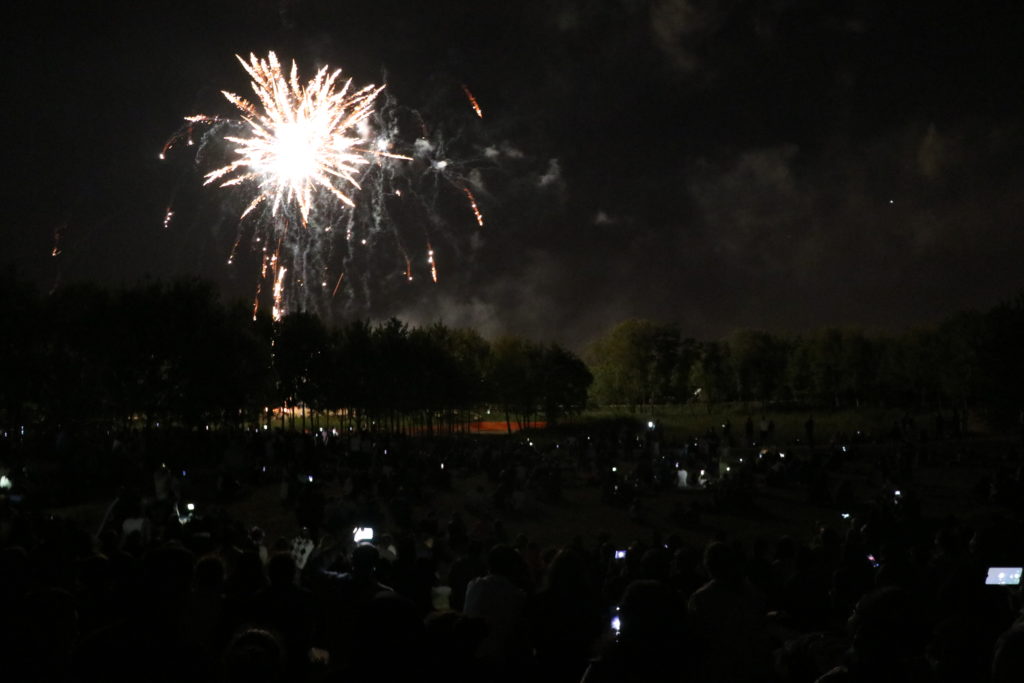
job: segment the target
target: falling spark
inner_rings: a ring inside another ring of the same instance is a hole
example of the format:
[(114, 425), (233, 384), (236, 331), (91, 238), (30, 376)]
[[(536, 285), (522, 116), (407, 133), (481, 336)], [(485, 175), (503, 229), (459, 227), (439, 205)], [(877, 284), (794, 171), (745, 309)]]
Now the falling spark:
[[(361, 188), (355, 174), (374, 156), (394, 156), (382, 150), (361, 149), (366, 140), (358, 131), (373, 111), (373, 102), (384, 87), (371, 85), (352, 91), (351, 79), (339, 84), (340, 69), (330, 72), (323, 66), (305, 86), (299, 83), (297, 64), (293, 62), (287, 76), (275, 53), (271, 52), (265, 60), (251, 54), (248, 62), (236, 56), (252, 79), (251, 84), (261, 108), (231, 92), (223, 91), (224, 97), (239, 110), (247, 135), (243, 137), (225, 136), (226, 140), (237, 144), (235, 161), (205, 174), (205, 185), (220, 181), (220, 188), (255, 182), (258, 192), (243, 213), (243, 217), (264, 202), (269, 202), (274, 216), (283, 204), (297, 206), (306, 225), (315, 193), (327, 192), (351, 208), (355, 203), (342, 187)], [(216, 122), (215, 117), (198, 116), (186, 118), (191, 122)]]
[(167, 207), (163, 221), (163, 226), (166, 230), (168, 228), (174, 215), (174, 211), (169, 207)]
[(409, 255), (404, 255), (406, 263), (406, 274), (407, 280), (411, 282), (413, 279), (411, 261), (408, 256)]
[(438, 283), (438, 278), (436, 261), (434, 255), (434, 251), (428, 242), (428, 262), (430, 266), (431, 270), (432, 279), (434, 283)]
[(51, 254), (52, 257), (58, 257), (62, 253), (61, 244), (62, 230), (63, 232), (64, 225), (58, 225), (53, 232), (54, 242)]
[(261, 281), (257, 281), (257, 285), (253, 303), (253, 321), (256, 321), (258, 315), (260, 300), (260, 295), (262, 290)]
[(228, 257), (227, 264), (232, 265), (236, 255), (239, 244), (241, 240), (241, 232), (239, 232), (234, 242)]
[(468, 187), (464, 187), (463, 189), (470, 203), (473, 212), (480, 227), (484, 227), (484, 220), (473, 194)]
[(465, 84), (462, 84), (462, 88), (468, 99), (472, 107), (479, 118), (483, 118), (483, 114), (482, 110), (473, 94)]
[(344, 277), (344, 272), (341, 272), (338, 277), (337, 281), (332, 293), (332, 298), (337, 295), (337, 293)]
[(285, 312), (282, 306), (283, 287), (283, 283), (287, 268), (281, 267), (278, 271), (273, 290), (273, 298), (272, 317), (274, 321), (280, 321)]

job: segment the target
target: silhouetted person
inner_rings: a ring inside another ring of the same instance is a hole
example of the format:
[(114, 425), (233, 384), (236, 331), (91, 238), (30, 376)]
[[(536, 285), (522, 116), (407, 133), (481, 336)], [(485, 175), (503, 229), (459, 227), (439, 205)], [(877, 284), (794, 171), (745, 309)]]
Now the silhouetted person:
[(251, 628), (240, 631), (232, 638), (225, 649), (222, 660), (223, 683), (284, 683), (288, 681), (287, 668), (288, 662), (285, 647), (278, 636), (266, 629)]
[(269, 586), (256, 594), (252, 599), (252, 615), (254, 624), (278, 632), (285, 647), (289, 673), (294, 676), (305, 675), (306, 655), (312, 644), (313, 627), (315, 622), (315, 607), (311, 592), (295, 584), (296, 570), (294, 558), (288, 553), (282, 552), (272, 556), (268, 568)]
[(696, 662), (691, 645), (694, 639), (687, 635), (684, 608), (671, 589), (659, 581), (639, 580), (633, 582), (626, 588), (617, 612), (620, 628), (616, 638), (586, 670), (582, 683), (655, 683), (690, 680)]
[(605, 627), (602, 611), (598, 608), (599, 596), (588, 573), (585, 557), (574, 549), (563, 549), (555, 556), (547, 570), (541, 589), (530, 601), (529, 609), (530, 627), (541, 680), (550, 681), (578, 681), (587, 665), (593, 643)]
[(380, 553), (371, 544), (361, 544), (352, 551), (349, 571), (339, 572), (332, 568), (319, 569), (310, 579), (314, 590), (322, 605), (322, 631), (318, 639), (322, 647), (330, 652), (334, 668), (348, 669), (359, 655), (357, 639), (371, 601), (379, 594), (392, 592), (391, 588), (379, 582), (376, 577), (376, 568)]
[(711, 579), (691, 596), (687, 605), (693, 626), (704, 638), (707, 646), (705, 663), (708, 680), (737, 682), (758, 680), (764, 671), (769, 669), (768, 658), (770, 650), (765, 629), (765, 600), (744, 577), (739, 558), (730, 546), (718, 542), (708, 545), (704, 557), (704, 566)]
[(853, 641), (844, 663), (818, 679), (818, 683), (891, 683), (928, 680), (920, 659), (912, 659), (917, 652), (913, 644), (919, 633), (907, 593), (901, 588), (885, 587), (874, 591), (864, 596), (858, 603), (848, 622), (847, 629)]
[(458, 556), (449, 569), (448, 578), (448, 584), (451, 588), (450, 607), (457, 611), (463, 611), (467, 587), (472, 580), (485, 574), (486, 570), (482, 557), (482, 549), (480, 543), (476, 541), (470, 541), (463, 552)]
[(487, 557), (488, 575), (472, 580), (466, 590), (465, 611), (467, 616), (483, 618), (490, 631), (480, 646), (480, 655), (505, 674), (512, 675), (528, 653), (525, 612), (526, 594), (513, 580), (521, 571), (522, 560), (510, 546), (500, 544), (493, 547)]

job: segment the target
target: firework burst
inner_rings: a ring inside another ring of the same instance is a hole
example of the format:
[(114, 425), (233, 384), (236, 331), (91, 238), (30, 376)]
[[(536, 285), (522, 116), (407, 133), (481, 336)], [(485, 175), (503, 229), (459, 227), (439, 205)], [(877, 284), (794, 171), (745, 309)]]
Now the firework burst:
[[(350, 79), (339, 84), (340, 70), (330, 72), (323, 66), (305, 86), (300, 83), (295, 61), (287, 78), (274, 52), (265, 61), (251, 54), (248, 62), (239, 57), (239, 61), (252, 78), (252, 87), (258, 98), (261, 108), (230, 92), (223, 91), (224, 97), (240, 111), (247, 136), (225, 136), (225, 140), (236, 144), (236, 160), (206, 174), (205, 185), (220, 181), (221, 188), (252, 182), (259, 190), (242, 214), (242, 218), (264, 202), (270, 202), (272, 215), (276, 215), (283, 202), (298, 206), (304, 225), (308, 220), (315, 192), (326, 191), (348, 206), (354, 206), (354, 200), (342, 189), (349, 186), (359, 189), (356, 173), (375, 156), (392, 156), (383, 149), (368, 150), (362, 147), (367, 141), (359, 131), (373, 110), (373, 102), (384, 86), (368, 85), (353, 92)], [(201, 115), (186, 119), (194, 123), (218, 120)]]
[[(226, 260), (228, 264), (252, 262), (240, 251), (245, 235), (251, 235), (252, 252), (259, 254), (254, 314), (266, 303), (276, 319), (295, 306), (320, 312), (369, 304), (372, 280), (400, 275), (403, 281), (413, 281), (416, 269), (409, 255), (425, 245), (430, 283), (439, 281), (437, 254), (430, 240), (444, 239), (441, 253), (459, 257), (457, 238), (448, 233), (448, 225), (464, 225), (475, 218), (478, 227), (484, 226), (484, 215), (471, 187), (489, 198), (481, 173), (497, 169), (498, 146), (466, 139), (463, 125), (439, 122), (429, 127), (418, 110), (400, 106), (380, 85), (355, 86), (338, 71), (323, 66), (307, 81), (301, 81), (296, 63), (286, 68), (272, 51), (263, 59), (251, 53), (247, 59), (235, 55), (249, 76), (254, 97), (247, 99), (228, 91), (221, 91), (235, 111), (225, 116), (201, 114), (185, 117), (184, 125), (159, 151), (163, 160), (174, 146), (196, 146), (195, 161), (205, 167), (203, 184), (232, 189), (240, 201), (231, 213), (238, 217), (237, 233)], [(453, 213), (449, 222), (439, 192), (445, 186), (462, 196), (471, 215)], [(477, 117), (484, 115), (473, 93), (463, 84), (461, 88)], [(378, 258), (381, 243), (398, 252), (399, 262)], [(162, 217), (165, 229), (175, 216), (173, 195)], [(215, 153), (212, 167), (205, 161)]]

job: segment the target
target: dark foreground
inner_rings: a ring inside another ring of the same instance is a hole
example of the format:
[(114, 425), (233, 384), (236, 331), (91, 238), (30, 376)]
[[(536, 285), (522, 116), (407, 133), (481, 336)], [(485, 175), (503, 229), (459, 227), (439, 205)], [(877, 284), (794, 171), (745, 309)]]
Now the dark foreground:
[[(714, 436), (681, 444), (660, 443), (656, 433), (617, 426), (559, 437), (420, 439), (376, 435), (176, 433), (55, 436), (52, 447), (7, 444), (0, 544), (4, 680), (105, 681), (582, 681), (936, 681), (1024, 681), (1024, 634), (1019, 587), (986, 585), (989, 568), (1024, 565), (1021, 526), (1022, 480), (1016, 445), (965, 441), (928, 443), (895, 435), (881, 442), (839, 437), (820, 447), (730, 444)], [(373, 542), (354, 542), (354, 528), (373, 528)], [(680, 489), (679, 470), (687, 471), (688, 486)]]

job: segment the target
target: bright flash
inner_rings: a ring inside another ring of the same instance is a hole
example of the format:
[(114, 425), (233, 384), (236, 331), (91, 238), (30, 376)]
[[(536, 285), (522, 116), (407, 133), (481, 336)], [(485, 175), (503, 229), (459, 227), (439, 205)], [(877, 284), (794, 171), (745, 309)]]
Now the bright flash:
[[(234, 161), (207, 174), (205, 185), (224, 179), (221, 187), (253, 182), (259, 191), (243, 213), (243, 217), (264, 202), (269, 201), (275, 215), (282, 204), (296, 204), (306, 223), (316, 193), (324, 190), (351, 207), (355, 203), (342, 187), (360, 188), (355, 173), (383, 150), (373, 151), (360, 148), (366, 141), (366, 120), (372, 113), (374, 100), (383, 88), (371, 85), (352, 92), (351, 79), (339, 84), (340, 69), (329, 73), (325, 66), (305, 85), (300, 84), (297, 66), (293, 61), (290, 74), (286, 76), (275, 54), (270, 52), (266, 61), (251, 54), (248, 63), (238, 56), (239, 61), (252, 78), (251, 84), (261, 107), (225, 90), (224, 95), (240, 112), (247, 135), (224, 139), (237, 144)], [(186, 119), (193, 122), (210, 121), (211, 117), (197, 116)]]

